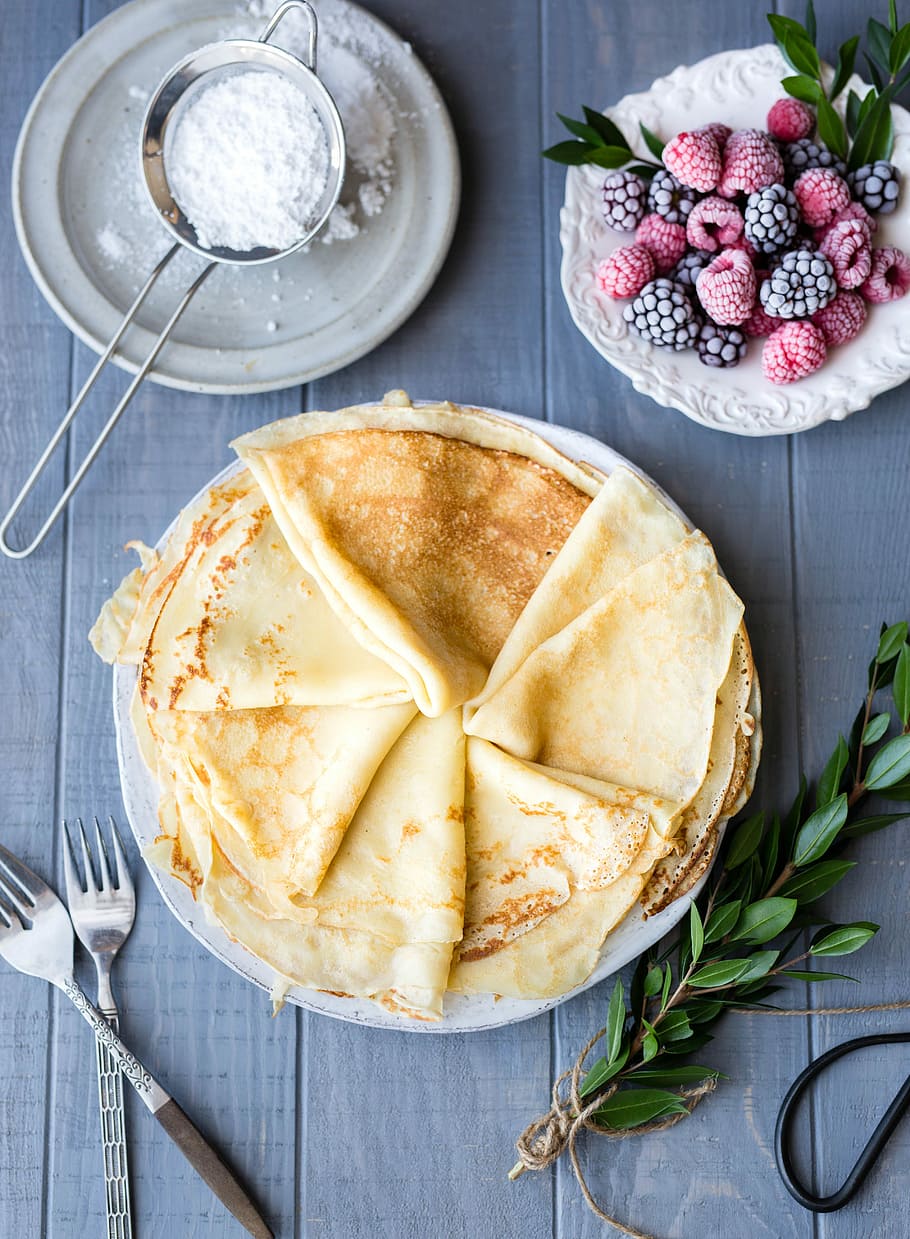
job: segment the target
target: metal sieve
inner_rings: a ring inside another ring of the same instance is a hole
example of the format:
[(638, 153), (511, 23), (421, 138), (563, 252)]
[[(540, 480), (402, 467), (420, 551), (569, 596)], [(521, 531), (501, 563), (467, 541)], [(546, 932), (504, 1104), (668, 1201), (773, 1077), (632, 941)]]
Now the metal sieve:
[[(325, 225), (340, 194), (344, 177), (346, 152), (343, 126), (335, 102), (316, 72), (317, 18), (309, 0), (285, 0), (270, 18), (258, 40), (226, 39), (194, 51), (171, 69), (153, 95), (144, 118), (141, 151), (144, 180), (158, 217), (176, 242), (153, 269), (0, 524), (0, 550), (11, 559), (24, 559), (33, 553), (42, 542), (83, 479), (135, 393), (150, 370), (192, 298), (218, 264), (251, 265), (277, 261), (309, 244)], [(176, 125), (191, 98), (213, 76), (248, 69), (279, 72), (304, 93), (325, 129), (329, 158), (327, 182), (307, 231), (285, 249), (258, 247), (248, 251), (203, 246), (169, 188), (166, 163), (168, 130)], [(207, 259), (207, 264), (186, 290), (130, 384), (33, 540), (20, 550), (9, 546), (6, 534), (75, 417), (165, 268), (183, 247)], [(279, 24), (292, 9), (300, 10), (307, 22), (307, 45), (303, 58), (268, 42)]]

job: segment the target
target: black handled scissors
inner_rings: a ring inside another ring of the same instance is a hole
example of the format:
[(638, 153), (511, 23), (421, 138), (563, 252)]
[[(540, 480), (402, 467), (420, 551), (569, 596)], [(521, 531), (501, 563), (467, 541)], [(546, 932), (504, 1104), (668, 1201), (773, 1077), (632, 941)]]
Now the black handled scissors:
[(846, 1042), (819, 1056), (798, 1076), (788, 1091), (780, 1108), (775, 1131), (775, 1156), (779, 1172), (790, 1194), (805, 1208), (817, 1213), (832, 1212), (841, 1208), (852, 1198), (866, 1178), (910, 1103), (910, 1076), (895, 1096), (842, 1186), (835, 1192), (825, 1197), (814, 1196), (797, 1179), (791, 1155), (790, 1138), (793, 1113), (805, 1089), (829, 1064), (856, 1050), (871, 1046), (910, 1042), (910, 1032), (863, 1036)]

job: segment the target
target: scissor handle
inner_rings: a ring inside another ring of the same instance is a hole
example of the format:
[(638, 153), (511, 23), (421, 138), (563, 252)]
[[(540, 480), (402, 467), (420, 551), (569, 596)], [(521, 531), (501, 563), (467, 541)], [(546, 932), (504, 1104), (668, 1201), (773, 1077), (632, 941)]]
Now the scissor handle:
[(890, 1104), (842, 1186), (835, 1192), (823, 1198), (811, 1193), (797, 1178), (791, 1154), (790, 1133), (794, 1110), (806, 1088), (828, 1065), (848, 1054), (865, 1047), (910, 1042), (910, 1032), (867, 1035), (847, 1041), (819, 1056), (796, 1078), (785, 1096), (778, 1115), (775, 1132), (775, 1155), (777, 1166), (787, 1190), (805, 1208), (817, 1213), (833, 1212), (844, 1206), (860, 1188), (910, 1103), (910, 1076)]
[(267, 43), (278, 25), (292, 9), (300, 10), (308, 22), (308, 32), (306, 58), (302, 61), (312, 72), (316, 73), (317, 33), (317, 17), (311, 4), (306, 0), (285, 0), (273, 14), (259, 38), (258, 42)]

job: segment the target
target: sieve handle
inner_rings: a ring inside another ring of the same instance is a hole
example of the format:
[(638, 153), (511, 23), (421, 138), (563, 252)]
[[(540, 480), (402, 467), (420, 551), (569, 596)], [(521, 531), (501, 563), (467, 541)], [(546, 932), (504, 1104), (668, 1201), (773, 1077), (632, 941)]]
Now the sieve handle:
[(32, 470), (22, 488), (0, 524), (0, 549), (8, 558), (22, 560), (31, 555), (42, 542), (78, 487), (140, 385), (154, 364), (160, 352), (181, 316), (215, 264), (209, 263), (187, 290), (156, 340), (151, 351), (36, 535), (28, 545), (19, 549), (12, 548), (7, 539), (9, 529), (37, 482), (119, 343), (163, 271), (182, 246), (176, 243), (155, 267), (124, 317), (117, 331), (101, 356)]
[(316, 73), (317, 33), (317, 20), (315, 12), (308, 0), (285, 0), (274, 13), (260, 36), (258, 41), (262, 43), (268, 42), (278, 25), (291, 10), (296, 9), (302, 13), (308, 24), (307, 50), (303, 62), (312, 72)]

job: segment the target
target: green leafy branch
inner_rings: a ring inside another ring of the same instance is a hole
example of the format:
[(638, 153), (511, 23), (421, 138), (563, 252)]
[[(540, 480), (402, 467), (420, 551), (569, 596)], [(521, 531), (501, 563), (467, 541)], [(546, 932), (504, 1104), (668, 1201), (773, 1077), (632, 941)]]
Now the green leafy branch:
[[(867, 691), (848, 738), (840, 736), (811, 796), (805, 779), (786, 817), (757, 813), (739, 824), (726, 845), (721, 871), (672, 937), (638, 960), (627, 995), (621, 979), (617, 979), (609, 1003), (604, 1034), (605, 1052), (588, 1070), (579, 1091), (587, 1106), (601, 1098), (590, 1119), (606, 1130), (629, 1130), (688, 1111), (685, 1089), (721, 1075), (706, 1065), (680, 1064), (678, 1058), (699, 1052), (712, 1040), (710, 1029), (730, 1009), (764, 1008), (786, 978), (813, 983), (853, 977), (807, 967), (809, 961), (849, 955), (865, 946), (880, 928), (870, 921), (833, 924), (818, 904), (858, 863), (841, 855), (852, 839), (886, 828), (910, 812), (866, 813), (865, 805), (870, 794), (885, 794), (889, 800), (910, 802), (910, 646), (906, 621), (884, 628), (869, 669)], [(891, 708), (876, 711), (882, 693), (891, 686)]]
[(871, 17), (867, 25), (865, 58), (873, 84), (862, 99), (852, 88), (848, 93), (844, 120), (833, 106), (834, 100), (843, 92), (853, 71), (862, 36), (856, 35), (841, 43), (832, 80), (827, 89), (823, 80), (821, 59), (817, 47), (817, 27), (813, 1), (808, 0), (805, 23), (777, 14), (766, 15), (778, 46), (795, 74), (782, 79), (782, 86), (788, 94), (816, 107), (819, 137), (834, 154), (847, 161), (852, 169), (891, 156), (894, 140), (891, 103), (910, 81), (910, 23), (899, 25), (895, 0), (889, 0), (889, 20), (887, 25)]
[[(607, 169), (616, 169), (631, 165), (629, 170), (649, 179), (662, 164), (643, 160), (632, 151), (625, 137), (616, 124), (603, 114), (588, 107), (583, 107), (584, 121), (578, 121), (557, 112), (559, 119), (573, 136), (575, 140), (565, 140), (542, 151), (544, 157), (561, 164), (574, 166), (590, 164)], [(640, 129), (646, 145), (658, 161), (662, 160), (663, 143), (641, 123)]]

